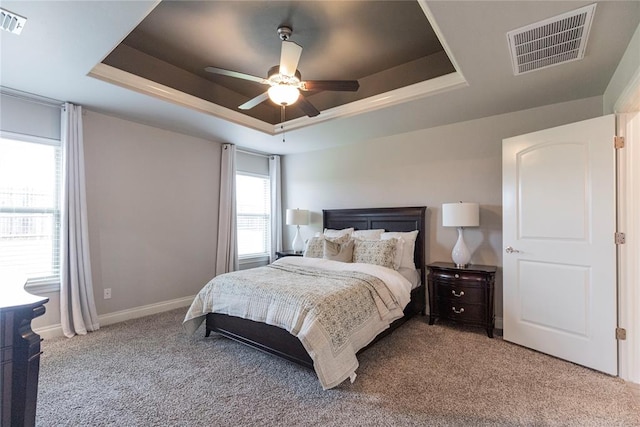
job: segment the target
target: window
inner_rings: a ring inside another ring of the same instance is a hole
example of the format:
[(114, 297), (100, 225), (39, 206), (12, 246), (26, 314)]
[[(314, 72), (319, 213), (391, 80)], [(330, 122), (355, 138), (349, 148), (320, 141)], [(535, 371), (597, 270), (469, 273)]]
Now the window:
[(0, 139), (0, 281), (4, 276), (18, 273), (26, 277), (30, 284), (41, 283), (59, 283), (60, 258), (59, 249), (60, 227), (61, 155), (60, 141), (19, 135), (14, 138), (3, 135)]
[(236, 182), (237, 229), (238, 251), (239, 258), (245, 258), (261, 256), (268, 256), (270, 251), (270, 177), (266, 176), (241, 173), (236, 173)]

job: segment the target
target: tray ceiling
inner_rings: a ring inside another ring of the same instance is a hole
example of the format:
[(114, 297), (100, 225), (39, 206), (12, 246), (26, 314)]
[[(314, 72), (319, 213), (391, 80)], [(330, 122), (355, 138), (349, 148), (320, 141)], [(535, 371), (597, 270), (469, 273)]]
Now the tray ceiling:
[[(269, 133), (277, 133), (281, 119), (281, 108), (268, 100), (249, 110), (238, 110), (239, 105), (266, 91), (266, 87), (258, 83), (209, 73), (204, 70), (208, 65), (266, 78), (267, 70), (279, 62), (281, 45), (276, 29), (285, 24), (293, 29), (291, 40), (304, 47), (298, 67), (303, 80), (358, 80), (361, 88), (356, 92), (310, 92), (305, 97), (322, 113), (317, 118), (307, 118), (295, 104), (286, 108), (286, 121), (298, 119), (298, 126), (304, 126), (330, 118), (372, 109), (372, 100), (382, 106), (389, 94), (407, 98), (462, 84), (463, 78), (448, 79), (433, 86), (423, 84), (439, 77), (456, 75), (456, 70), (418, 1), (267, 2), (263, 1), (163, 1), (157, 5), (123, 41), (113, 49), (93, 72), (94, 76), (119, 84), (150, 93), (183, 104), (193, 104), (196, 108)], [(399, 94), (398, 89), (412, 87)], [(216, 104), (211, 109), (206, 104)]]

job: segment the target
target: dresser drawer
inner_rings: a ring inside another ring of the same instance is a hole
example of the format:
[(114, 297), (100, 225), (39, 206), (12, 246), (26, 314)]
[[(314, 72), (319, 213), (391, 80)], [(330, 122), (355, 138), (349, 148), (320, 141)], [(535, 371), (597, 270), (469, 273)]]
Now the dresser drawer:
[(451, 320), (469, 323), (482, 323), (486, 322), (485, 315), (486, 312), (484, 306), (476, 304), (466, 304), (448, 300), (438, 300), (438, 307), (441, 316)]
[(485, 289), (481, 287), (457, 285), (456, 284), (438, 283), (437, 290), (437, 298), (443, 299), (448, 299), (455, 303), (457, 301), (461, 303), (475, 303), (480, 304), (485, 301)]

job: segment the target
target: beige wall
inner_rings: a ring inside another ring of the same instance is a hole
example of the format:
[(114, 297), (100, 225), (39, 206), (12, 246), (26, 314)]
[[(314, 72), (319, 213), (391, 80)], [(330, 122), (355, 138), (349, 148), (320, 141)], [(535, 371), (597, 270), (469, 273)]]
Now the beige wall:
[[(465, 241), (473, 252), (472, 263), (502, 266), (502, 166), (501, 159), (502, 139), (508, 137), (602, 115), (602, 96), (586, 99), (407, 133), (333, 149), (285, 156), (283, 160), (283, 208), (298, 207), (312, 211), (310, 226), (300, 228), (305, 239), (321, 229), (321, 209), (340, 208), (410, 206), (429, 206), (427, 217), (429, 233), (427, 244), (426, 262), (449, 261), (451, 250), (457, 238), (455, 229), (441, 227), (441, 203), (460, 201), (476, 202), (480, 204), (480, 227), (465, 230)], [(497, 277), (496, 316), (502, 317), (501, 270)], [(295, 229), (285, 226), (285, 245), (290, 244)]]
[[(143, 125), (85, 110), (84, 121), (84, 135), (89, 232), (94, 292), (98, 314), (103, 315), (194, 295), (214, 275), (220, 172), (220, 144)], [(36, 328), (60, 323), (58, 294), (47, 294), (51, 299), (45, 315), (33, 323)], [(112, 299), (103, 299), (103, 288), (112, 288)]]
[[(99, 316), (194, 295), (214, 274), (219, 184), (220, 144), (143, 125), (85, 110), (84, 131), (90, 242), (95, 297)], [(481, 227), (465, 231), (466, 242), (474, 252), (473, 263), (502, 265), (501, 202), (501, 144), (503, 138), (601, 115), (602, 96), (392, 136), (345, 147), (283, 157), (284, 208), (293, 206), (312, 210), (312, 225), (300, 229), (305, 237), (321, 229), (321, 209), (358, 207), (428, 205), (429, 236), (426, 262), (448, 260), (456, 237), (455, 230), (440, 227), (440, 207), (442, 203), (460, 200), (479, 202), (481, 206)], [(39, 328), (59, 323), (59, 298), (53, 293), (45, 315), (33, 322)], [(499, 273), (495, 313), (501, 317), (501, 277)], [(293, 228), (285, 226), (285, 246), (293, 237)], [(112, 288), (112, 300), (103, 300), (103, 288)]]

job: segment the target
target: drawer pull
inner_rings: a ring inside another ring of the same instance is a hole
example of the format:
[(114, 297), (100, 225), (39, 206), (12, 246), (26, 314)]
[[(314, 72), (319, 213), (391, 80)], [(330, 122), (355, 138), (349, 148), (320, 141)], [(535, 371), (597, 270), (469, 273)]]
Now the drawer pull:
[(456, 313), (456, 314), (460, 314), (464, 312), (465, 311), (464, 308), (460, 308), (460, 310), (458, 310), (454, 307), (452, 307), (452, 311)]
[(454, 276), (456, 279), (459, 278), (459, 274), (455, 273), (457, 274), (454, 274)]
[(460, 297), (465, 295), (464, 291), (460, 291), (460, 293), (456, 293), (455, 290), (452, 290), (451, 293), (456, 297)]

